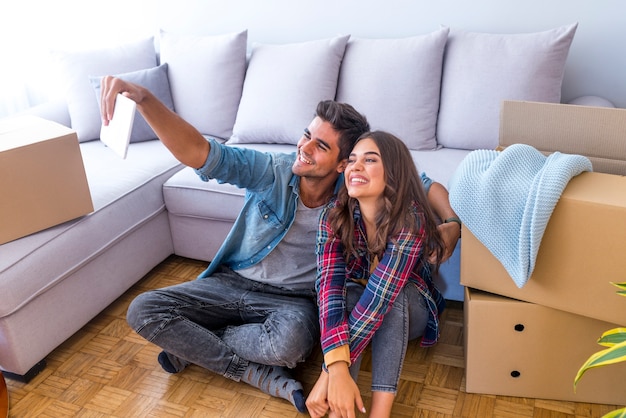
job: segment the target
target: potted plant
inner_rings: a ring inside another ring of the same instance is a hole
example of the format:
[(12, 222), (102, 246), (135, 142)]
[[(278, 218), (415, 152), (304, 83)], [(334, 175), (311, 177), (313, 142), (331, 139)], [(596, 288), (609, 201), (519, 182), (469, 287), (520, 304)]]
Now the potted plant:
[[(591, 355), (581, 367), (574, 379), (574, 391), (577, 384), (585, 372), (590, 369), (620, 362), (626, 361), (626, 328), (614, 328), (603, 333), (598, 340), (598, 344), (608, 348), (599, 351)], [(607, 413), (603, 418), (626, 417), (626, 407)], [(610, 282), (620, 290), (616, 291), (619, 295), (626, 296), (626, 282), (618, 283)]]

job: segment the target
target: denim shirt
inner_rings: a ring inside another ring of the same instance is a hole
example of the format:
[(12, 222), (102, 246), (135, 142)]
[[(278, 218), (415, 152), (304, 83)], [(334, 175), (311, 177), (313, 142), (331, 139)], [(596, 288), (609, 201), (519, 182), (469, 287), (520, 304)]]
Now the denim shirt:
[[(294, 221), (299, 195), (300, 178), (291, 171), (296, 157), (296, 153), (266, 153), (246, 148), (241, 148), (224, 145), (210, 138), (210, 152), (204, 165), (195, 171), (204, 182), (214, 178), (220, 183), (229, 183), (246, 189), (244, 205), (225, 240), (206, 270), (200, 274), (198, 278), (207, 278), (222, 264), (236, 270), (249, 267), (259, 262), (281, 241)], [(426, 175), (422, 173), (422, 180), (427, 191), (432, 181)], [(343, 176), (339, 176), (335, 192), (343, 182)], [(311, 251), (315, 251), (315, 243), (311, 242)], [(310, 226), (316, 230), (317, 225)]]
[(210, 138), (211, 150), (204, 165), (195, 171), (204, 182), (214, 178), (221, 183), (229, 183), (246, 189), (244, 205), (226, 239), (205, 271), (198, 276), (202, 278), (210, 276), (221, 263), (235, 270), (250, 267), (264, 258), (282, 239), (293, 222), (296, 213), (299, 188), (299, 176), (293, 175), (292, 166), (296, 157), (295, 153), (264, 153), (250, 149), (226, 146)]

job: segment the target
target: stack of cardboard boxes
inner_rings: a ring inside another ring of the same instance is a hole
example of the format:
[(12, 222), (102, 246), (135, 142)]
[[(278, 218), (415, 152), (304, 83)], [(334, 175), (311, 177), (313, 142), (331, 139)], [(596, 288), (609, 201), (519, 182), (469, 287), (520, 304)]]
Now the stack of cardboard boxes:
[(461, 282), (465, 287), (465, 328), (466, 392), (605, 404), (626, 405), (626, 362), (589, 370), (574, 390), (573, 382), (578, 370), (591, 354), (605, 348), (595, 343), (604, 331), (626, 325), (626, 300), (610, 282), (626, 282), (626, 176), (626, 110), (557, 104), (511, 101), (503, 103), (500, 133), (500, 146), (505, 147), (514, 143), (528, 143), (546, 154), (556, 151), (589, 156), (594, 171), (581, 173), (569, 182), (556, 206), (545, 231), (531, 277), (522, 288), (518, 288), (503, 266), (465, 226), (462, 232)]

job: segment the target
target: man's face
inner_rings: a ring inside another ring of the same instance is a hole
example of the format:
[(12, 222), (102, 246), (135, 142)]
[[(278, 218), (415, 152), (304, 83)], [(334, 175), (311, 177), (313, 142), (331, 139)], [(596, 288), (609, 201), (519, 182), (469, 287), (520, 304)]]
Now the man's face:
[(309, 125), (297, 145), (297, 158), (293, 165), (292, 170), (295, 174), (302, 177), (315, 178), (324, 178), (330, 176), (337, 176), (345, 167), (345, 160), (339, 162), (338, 158), (340, 150), (339, 145), (339, 134), (335, 131), (330, 123), (324, 121), (317, 116)]

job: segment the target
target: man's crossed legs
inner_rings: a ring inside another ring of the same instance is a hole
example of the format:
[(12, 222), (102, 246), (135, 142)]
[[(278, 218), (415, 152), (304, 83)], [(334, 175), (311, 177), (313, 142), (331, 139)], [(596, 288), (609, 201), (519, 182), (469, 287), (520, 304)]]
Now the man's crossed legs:
[(165, 351), (159, 355), (159, 361), (164, 369), (171, 373), (181, 372), (190, 362), (235, 381), (244, 381), (268, 394), (289, 400), (301, 413), (306, 411), (302, 385), (291, 377), (288, 369), (305, 360), (319, 339), (319, 322), (314, 291), (295, 292), (248, 280), (229, 269), (221, 267), (213, 276), (143, 293), (132, 302), (127, 313), (127, 321), (136, 332)]

